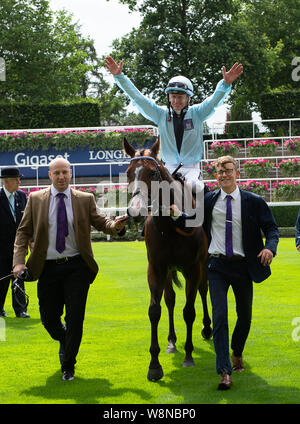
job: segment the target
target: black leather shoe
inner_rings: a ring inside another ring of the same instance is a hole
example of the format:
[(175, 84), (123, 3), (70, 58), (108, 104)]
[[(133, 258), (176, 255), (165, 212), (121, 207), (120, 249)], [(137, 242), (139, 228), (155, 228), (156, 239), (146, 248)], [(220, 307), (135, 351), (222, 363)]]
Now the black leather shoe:
[(63, 371), (62, 380), (66, 381), (70, 381), (74, 379), (74, 371), (70, 370), (65, 370)]
[(3, 310), (1, 311), (0, 312), (0, 317), (7, 317), (7, 313)]
[(30, 314), (29, 316), (26, 312), (23, 312), (16, 314), (16, 317), (21, 318), (30, 318)]

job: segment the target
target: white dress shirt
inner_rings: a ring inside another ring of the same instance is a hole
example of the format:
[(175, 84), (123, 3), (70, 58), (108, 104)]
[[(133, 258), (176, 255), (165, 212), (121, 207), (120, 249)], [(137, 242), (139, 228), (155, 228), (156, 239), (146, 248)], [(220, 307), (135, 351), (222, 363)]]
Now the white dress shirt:
[[(212, 211), (211, 234), (212, 239), (208, 250), (209, 254), (219, 254), (226, 255), (225, 246), (226, 209), (226, 199), (227, 193), (221, 189), (221, 192)], [(237, 186), (236, 189), (230, 194), (232, 197), (231, 203), (232, 207), (232, 227), (233, 253), (236, 255), (246, 256), (245, 255), (242, 243), (242, 233), (241, 210), (241, 200), (240, 191)]]
[(74, 230), (73, 223), (73, 211), (72, 206), (71, 191), (69, 186), (63, 193), (65, 194), (64, 200), (65, 202), (67, 216), (68, 226), (68, 230), (69, 234), (65, 239), (65, 250), (60, 254), (56, 249), (57, 220), (57, 211), (59, 199), (56, 195), (59, 193), (52, 184), (51, 186), (50, 202), (49, 206), (48, 223), (49, 226), (48, 231), (48, 235), (49, 241), (46, 260), (51, 260), (68, 256), (68, 257), (72, 256), (79, 255), (79, 251), (76, 243)]

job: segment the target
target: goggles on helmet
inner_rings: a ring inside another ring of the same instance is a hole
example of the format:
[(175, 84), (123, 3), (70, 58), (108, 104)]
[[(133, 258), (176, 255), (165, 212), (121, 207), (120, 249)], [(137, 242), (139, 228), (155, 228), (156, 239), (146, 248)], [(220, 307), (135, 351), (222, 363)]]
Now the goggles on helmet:
[(187, 85), (181, 82), (173, 82), (169, 83), (167, 88), (173, 87), (182, 88), (186, 90), (188, 90), (189, 89)]

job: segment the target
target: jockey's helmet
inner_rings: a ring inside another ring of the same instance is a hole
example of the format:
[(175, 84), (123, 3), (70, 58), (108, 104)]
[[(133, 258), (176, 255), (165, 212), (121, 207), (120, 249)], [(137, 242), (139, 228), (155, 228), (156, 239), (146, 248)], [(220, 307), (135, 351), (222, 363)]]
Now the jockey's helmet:
[(192, 97), (193, 95), (193, 86), (190, 80), (187, 78), (183, 76), (176, 76), (172, 78), (171, 78), (165, 91), (166, 94), (178, 94), (182, 92), (187, 94), (188, 96)]

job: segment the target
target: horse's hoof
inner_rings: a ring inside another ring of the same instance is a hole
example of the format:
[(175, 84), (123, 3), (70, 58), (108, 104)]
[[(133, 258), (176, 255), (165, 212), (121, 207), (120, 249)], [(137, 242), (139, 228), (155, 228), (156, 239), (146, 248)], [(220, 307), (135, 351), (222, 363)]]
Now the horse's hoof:
[(185, 359), (182, 365), (184, 367), (194, 367), (195, 365), (194, 361), (192, 360), (194, 359)]
[(175, 344), (170, 342), (167, 347), (166, 352), (167, 353), (176, 353), (178, 352), (176, 347)]
[(212, 337), (213, 331), (211, 327), (203, 327), (201, 333), (202, 337), (206, 340), (208, 340)]
[(158, 368), (149, 368), (147, 377), (149, 381), (153, 381), (152, 382), (160, 380), (164, 375), (162, 367), (161, 366)]

